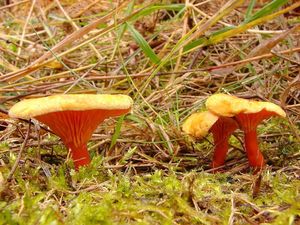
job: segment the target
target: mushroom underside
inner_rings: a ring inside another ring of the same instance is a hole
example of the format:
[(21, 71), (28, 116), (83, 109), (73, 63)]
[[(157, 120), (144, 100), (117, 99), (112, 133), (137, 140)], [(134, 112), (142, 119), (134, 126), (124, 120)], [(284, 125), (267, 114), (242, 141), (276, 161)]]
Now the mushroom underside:
[(130, 109), (116, 109), (112, 110), (98, 109), (92, 109), (94, 110), (78, 111), (71, 110), (63, 111), (53, 112), (42, 115), (36, 116), (35, 119), (47, 125), (56, 135), (60, 137), (68, 149), (70, 150), (73, 161), (74, 159), (75, 168), (88, 164), (90, 162), (90, 158), (88, 153), (86, 144), (91, 137), (93, 132), (99, 124), (109, 117), (119, 116), (123, 114), (128, 113)]

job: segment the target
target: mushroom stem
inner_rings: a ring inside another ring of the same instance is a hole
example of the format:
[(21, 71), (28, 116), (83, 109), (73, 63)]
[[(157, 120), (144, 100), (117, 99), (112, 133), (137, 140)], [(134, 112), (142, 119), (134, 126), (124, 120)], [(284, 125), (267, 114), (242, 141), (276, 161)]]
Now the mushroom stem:
[(244, 133), (245, 147), (246, 152), (249, 162), (250, 167), (261, 168), (264, 166), (264, 158), (259, 148), (259, 146), (257, 134), (257, 127), (260, 122), (265, 119), (269, 118), (269, 117), (273, 114), (265, 110), (261, 110), (260, 112), (256, 113), (251, 113), (247, 114), (245, 113), (241, 113), (235, 116), (235, 117)]
[(252, 167), (260, 168), (263, 167), (264, 163), (264, 158), (260, 150), (259, 149), (257, 137), (257, 133), (256, 129), (252, 129), (252, 130), (245, 131), (244, 135), (246, 152), (249, 161), (249, 165)]
[(89, 164), (91, 160), (87, 149), (87, 145), (84, 145), (80, 147), (69, 147), (69, 148), (71, 155), (72, 158), (74, 162), (75, 169), (78, 170), (80, 166), (84, 166)]
[(215, 145), (213, 159), (212, 164), (212, 168), (216, 168), (221, 166), (224, 165), (226, 157), (228, 150), (228, 142), (229, 136), (223, 136), (220, 140), (219, 136), (221, 135), (215, 135), (217, 134), (213, 133), (214, 141)]
[(228, 150), (228, 146), (229, 146), (228, 142), (231, 135), (238, 127), (238, 125), (236, 121), (231, 118), (221, 117), (219, 117), (218, 121), (211, 127), (210, 131), (212, 132), (214, 140), (215, 148), (214, 147), (214, 152), (212, 164), (212, 168), (216, 168), (221, 166), (224, 165), (226, 157)]

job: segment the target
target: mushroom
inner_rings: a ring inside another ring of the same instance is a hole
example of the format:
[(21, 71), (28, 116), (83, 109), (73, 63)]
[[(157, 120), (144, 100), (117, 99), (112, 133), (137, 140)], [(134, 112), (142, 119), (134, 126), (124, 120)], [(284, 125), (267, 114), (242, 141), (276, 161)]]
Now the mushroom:
[(242, 99), (237, 97), (224, 94), (214, 94), (207, 99), (206, 104), (207, 109), (212, 112), (219, 116), (230, 117), (234, 118), (238, 122), (240, 129), (244, 130), (245, 147), (250, 166), (255, 168), (259, 168), (263, 167), (265, 163), (264, 158), (262, 154), (259, 149), (257, 137), (257, 126), (262, 120), (270, 118), (272, 116), (278, 116), (285, 117), (286, 115), (282, 108), (275, 104), (270, 102), (262, 102), (250, 100)]
[(214, 143), (215, 147), (214, 148), (214, 152), (212, 164), (212, 168), (216, 168), (224, 165), (225, 160), (228, 149), (228, 140), (233, 131), (238, 128), (238, 124), (234, 119), (226, 117), (220, 117), (208, 111), (203, 112), (195, 113), (190, 116), (184, 123), (182, 127), (183, 131), (188, 134), (196, 138), (202, 138), (210, 132), (213, 134)]
[(87, 148), (87, 142), (91, 137), (93, 132), (101, 122), (108, 117), (119, 116), (127, 113), (131, 110), (132, 104), (132, 100), (129, 96), (123, 95), (95, 94), (68, 94), (64, 95), (56, 95), (45, 97), (23, 100), (15, 104), (9, 111), (9, 116), (13, 118), (29, 119), (34, 118), (50, 127), (53, 132), (60, 137), (70, 152), (76, 169), (82, 166), (89, 164), (90, 160)]

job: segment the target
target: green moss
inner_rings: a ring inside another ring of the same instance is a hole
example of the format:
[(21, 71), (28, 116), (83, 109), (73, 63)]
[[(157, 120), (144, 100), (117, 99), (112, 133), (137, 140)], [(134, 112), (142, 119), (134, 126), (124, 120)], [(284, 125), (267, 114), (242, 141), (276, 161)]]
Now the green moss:
[[(255, 199), (251, 198), (251, 182), (248, 186), (244, 184), (244, 189), (240, 187), (242, 180), (238, 175), (198, 173), (194, 172), (181, 174), (159, 170), (152, 174), (133, 175), (121, 173), (100, 175), (101, 168), (97, 163), (100, 159), (95, 159), (90, 168), (81, 169), (78, 173), (73, 173), (71, 176), (74, 187), (70, 186), (66, 179), (67, 167), (61, 167), (47, 180), (48, 186), (45, 190), (38, 186), (34, 180), (24, 180), (21, 172), (17, 174), (16, 186), (11, 187), (21, 193), (9, 202), (0, 201), (2, 211), (0, 218), (10, 224), (135, 224), (173, 224), (173, 222), (189, 224), (226, 224), (232, 212), (232, 200), (239, 196), (244, 196), (236, 202), (236, 207), (243, 215), (248, 216), (253, 214), (253, 208), (242, 199), (247, 199), (258, 207), (270, 209), (269, 213), (273, 220), (283, 224), (299, 214), (299, 204), (296, 198), (299, 194), (300, 181), (291, 179), (282, 173), (272, 175), (266, 172), (263, 176), (260, 195)], [(92, 166), (98, 165), (98, 169)], [(284, 210), (278, 209), (284, 206)]]

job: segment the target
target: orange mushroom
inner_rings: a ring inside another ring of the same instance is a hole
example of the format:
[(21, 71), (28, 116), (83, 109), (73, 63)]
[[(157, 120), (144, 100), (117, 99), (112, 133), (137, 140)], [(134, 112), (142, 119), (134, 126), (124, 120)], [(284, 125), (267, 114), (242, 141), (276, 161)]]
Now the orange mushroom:
[(224, 94), (214, 94), (207, 99), (206, 104), (207, 109), (212, 112), (219, 116), (230, 117), (234, 118), (238, 123), (240, 128), (244, 131), (245, 147), (247, 156), (251, 167), (260, 168), (265, 164), (263, 156), (259, 149), (257, 137), (257, 127), (259, 123), (263, 120), (271, 117), (272, 116), (278, 116), (285, 117), (286, 115), (282, 108), (275, 104), (268, 102), (264, 102), (254, 101), (243, 99), (237, 97)]
[(90, 160), (87, 148), (87, 142), (91, 137), (93, 132), (102, 121), (109, 117), (118, 116), (128, 113), (131, 109), (132, 105), (132, 100), (129, 96), (123, 95), (93, 94), (67, 94), (65, 95), (55, 95), (47, 97), (23, 100), (14, 105), (9, 111), (9, 116), (13, 118), (29, 119), (34, 118), (50, 127), (50, 128), (55, 134), (59, 136), (70, 151), (76, 170), (81, 166), (89, 164)]
[(192, 114), (184, 123), (182, 127), (183, 131), (188, 134), (196, 138), (201, 138), (207, 135), (208, 132), (211, 132), (213, 135), (215, 148), (214, 146), (214, 152), (212, 164), (212, 168), (216, 168), (224, 165), (225, 160), (228, 150), (228, 141), (231, 134), (238, 128), (238, 124), (234, 119), (225, 117), (220, 117), (208, 111), (197, 113)]

